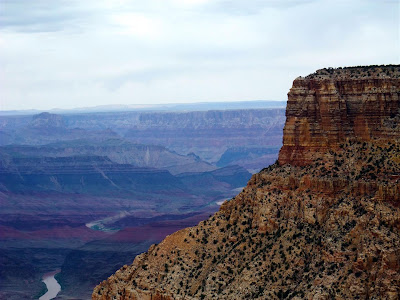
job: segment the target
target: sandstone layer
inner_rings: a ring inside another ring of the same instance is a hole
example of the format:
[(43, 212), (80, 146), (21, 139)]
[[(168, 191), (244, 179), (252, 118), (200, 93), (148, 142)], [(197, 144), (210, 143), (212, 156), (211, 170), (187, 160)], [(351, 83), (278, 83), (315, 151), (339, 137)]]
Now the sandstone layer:
[(288, 103), (286, 113), (286, 123), (284, 129), (283, 145), (278, 159), (281, 164), (289, 163), (299, 165), (308, 164), (318, 154), (323, 154), (329, 149), (336, 148), (342, 143), (350, 139), (363, 142), (377, 139), (390, 140), (398, 136), (399, 132), (394, 131), (394, 117), (399, 114), (400, 104), (400, 90), (399, 69), (397, 66), (373, 67), (334, 69), (322, 69), (304, 78), (300, 77), (293, 81), (293, 86), (288, 94)]
[[(400, 298), (400, 126), (399, 95), (400, 91), (399, 66), (373, 66), (369, 67), (321, 70), (305, 78), (296, 80), (289, 95), (283, 147), (278, 162), (254, 175), (240, 194), (223, 204), (218, 212), (195, 227), (187, 228), (172, 234), (159, 244), (151, 246), (147, 252), (136, 257), (132, 265), (125, 266), (95, 288), (91, 299), (394, 299)], [(387, 91), (371, 97), (365, 92), (367, 88)], [(347, 78), (345, 85), (337, 84), (340, 76)], [(352, 71), (363, 75), (353, 80), (350, 75)], [(331, 96), (319, 97), (326, 92)], [(374, 79), (385, 76), (384, 81)]]

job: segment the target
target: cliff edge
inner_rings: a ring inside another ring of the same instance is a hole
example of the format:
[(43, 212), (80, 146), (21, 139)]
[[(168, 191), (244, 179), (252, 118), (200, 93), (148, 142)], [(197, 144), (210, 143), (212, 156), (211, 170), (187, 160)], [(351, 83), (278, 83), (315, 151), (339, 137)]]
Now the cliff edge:
[(288, 94), (288, 101), (286, 113), (286, 122), (284, 130), (283, 146), (280, 151), (279, 162), (283, 164), (305, 165), (311, 162), (315, 157), (325, 153), (330, 149), (336, 149), (340, 144), (350, 140), (362, 142), (368, 142), (372, 140), (382, 140), (389, 141), (399, 136), (398, 128), (396, 129), (393, 118), (398, 115), (399, 107), (400, 74), (398, 66), (373, 66), (369, 67), (361, 67), (333, 69), (323, 69), (305, 77), (300, 77), (294, 80), (293, 85)]
[(178, 231), (135, 258), (133, 264), (122, 268), (94, 289), (92, 299), (365, 299), (399, 299), (400, 291), (400, 66), (372, 66), (340, 69), (324, 69), (306, 77), (296, 79), (289, 94), (284, 139), (278, 162), (255, 174), (241, 193), (223, 204), (218, 212), (198, 225)]

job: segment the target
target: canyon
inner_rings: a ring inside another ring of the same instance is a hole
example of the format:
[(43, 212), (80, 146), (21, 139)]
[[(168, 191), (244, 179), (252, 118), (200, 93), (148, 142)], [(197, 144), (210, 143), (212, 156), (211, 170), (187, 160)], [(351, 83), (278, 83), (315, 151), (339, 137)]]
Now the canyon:
[(168, 236), (161, 242), (151, 245), (147, 252), (136, 256), (132, 264), (127, 264), (94, 289), (91, 299), (321, 299), (398, 299), (400, 295), (400, 81), (400, 65), (320, 69), (309, 76), (296, 78), (288, 95), (283, 141), (278, 161), (253, 175), (242, 192), (223, 203), (217, 212), (197, 225), (180, 230)]
[[(111, 155), (111, 151), (118, 153), (122, 152), (127, 155), (115, 154), (113, 158), (120, 163), (133, 163), (142, 166), (150, 166), (160, 168), (171, 166), (171, 171), (175, 172), (172, 168), (173, 163), (189, 166), (199, 160), (214, 165), (225, 166), (231, 163), (240, 165), (252, 172), (259, 171), (260, 167), (273, 163), (277, 157), (277, 152), (282, 143), (282, 128), (285, 121), (284, 111), (284, 104), (277, 102), (276, 108), (244, 109), (239, 110), (229, 109), (220, 111), (216, 110), (196, 111), (142, 111), (87, 113), (58, 115), (45, 112), (34, 116), (24, 115), (14, 115), (0, 116), (0, 146), (15, 145), (47, 146), (47, 150), (52, 147), (65, 147), (67, 152), (63, 154), (59, 151), (58, 155), (67, 155), (71, 148), (78, 148), (89, 154), (98, 153), (108, 147), (107, 155)], [(232, 149), (241, 148), (241, 157), (233, 162), (226, 163), (219, 161), (223, 155), (229, 155)], [(161, 163), (163, 157), (167, 157), (174, 162)], [(267, 108), (274, 102), (262, 102)], [(147, 152), (158, 154), (154, 157), (148, 156)], [(197, 164), (190, 167), (194, 170), (201, 165)], [(157, 160), (160, 164), (151, 164)]]
[[(33, 115), (0, 115), (0, 273), (0, 299), (27, 299), (38, 298), (46, 292), (42, 276), (57, 269), (61, 271), (54, 276), (61, 286), (60, 299), (88, 299), (97, 283), (109, 276), (137, 255), (147, 250), (151, 244), (157, 243), (173, 232), (197, 224), (215, 212), (223, 201), (232, 197), (245, 186), (254, 171), (277, 159), (282, 137), (284, 110), (280, 108), (266, 108), (258, 110), (252, 109), (217, 111), (148, 111), (94, 112), (59, 114), (44, 112)], [(251, 130), (270, 132), (263, 136), (266, 145), (254, 145)]]

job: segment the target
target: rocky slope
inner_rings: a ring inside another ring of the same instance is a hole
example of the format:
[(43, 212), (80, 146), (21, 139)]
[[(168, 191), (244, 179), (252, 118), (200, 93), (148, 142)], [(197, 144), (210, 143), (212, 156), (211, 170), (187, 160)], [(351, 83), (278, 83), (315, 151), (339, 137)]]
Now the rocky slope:
[[(41, 275), (61, 268), (59, 280), (63, 287), (62, 296), (77, 299), (88, 299), (94, 287), (100, 280), (109, 276), (125, 264), (131, 262), (131, 258), (144, 251), (153, 243), (159, 242), (167, 235), (179, 229), (194, 225), (216, 211), (220, 207), (215, 203), (236, 195), (234, 189), (244, 186), (251, 176), (244, 168), (237, 166), (226, 167), (209, 172), (187, 173), (174, 176), (166, 170), (138, 167), (128, 164), (118, 164), (106, 156), (90, 155), (90, 149), (98, 150), (100, 154), (106, 154), (111, 147), (58, 147), (55, 145), (43, 147), (17, 146), (0, 147), (0, 299), (29, 299), (43, 295)], [(104, 241), (105, 237), (113, 236), (118, 230), (122, 231), (146, 224), (138, 230), (144, 239), (136, 241), (137, 234), (127, 237), (122, 245), (120, 241)], [(189, 224), (178, 227), (167, 221), (161, 229), (154, 226), (158, 219), (167, 220), (178, 220), (185, 219), (188, 212), (198, 214), (202, 212), (208, 212)], [(179, 156), (167, 151), (163, 147), (146, 147), (152, 155), (159, 148), (164, 152), (164, 157), (171, 153), (170, 161), (177, 161)], [(137, 149), (138, 145), (128, 146), (123, 150), (128, 155), (135, 157), (128, 149)], [(86, 244), (99, 239), (103, 240), (88, 250)], [(85, 149), (88, 155), (74, 155), (80, 153), (80, 149)], [(150, 237), (152, 228), (158, 234), (154, 237)], [(80, 288), (75, 288), (78, 282)]]
[[(197, 226), (181, 230), (169, 236), (159, 244), (151, 246), (147, 252), (136, 257), (132, 265), (125, 266), (95, 288), (91, 299), (350, 299), (400, 299), (400, 82), (399, 78), (400, 66), (373, 66), (367, 67), (321, 70), (303, 79), (296, 79), (289, 96), (283, 146), (277, 163), (255, 174), (241, 193), (223, 204), (218, 212)], [(325, 92), (328, 96), (320, 97)]]

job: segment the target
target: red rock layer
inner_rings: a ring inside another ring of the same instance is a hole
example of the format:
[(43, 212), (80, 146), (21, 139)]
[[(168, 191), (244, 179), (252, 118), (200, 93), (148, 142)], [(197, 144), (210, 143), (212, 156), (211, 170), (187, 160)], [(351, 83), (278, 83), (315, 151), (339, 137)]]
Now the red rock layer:
[[(365, 141), (378, 140), (391, 140), (399, 133), (394, 130), (393, 118), (400, 112), (400, 80), (398, 76), (399, 66), (391, 67), (381, 67), (372, 75), (365, 74), (362, 69), (356, 70), (351, 68), (334, 70), (320, 70), (306, 78), (300, 77), (295, 80), (289, 93), (286, 114), (286, 120), (284, 131), (283, 146), (280, 151), (279, 158), (279, 164), (306, 165), (329, 149), (335, 148), (347, 140)], [(387, 70), (392, 73), (390, 77), (385, 74)]]

